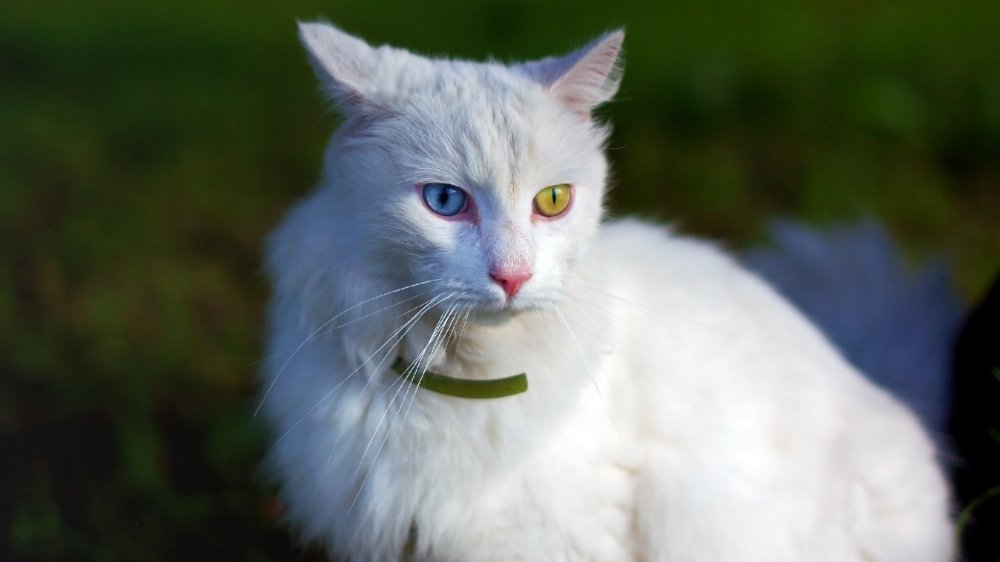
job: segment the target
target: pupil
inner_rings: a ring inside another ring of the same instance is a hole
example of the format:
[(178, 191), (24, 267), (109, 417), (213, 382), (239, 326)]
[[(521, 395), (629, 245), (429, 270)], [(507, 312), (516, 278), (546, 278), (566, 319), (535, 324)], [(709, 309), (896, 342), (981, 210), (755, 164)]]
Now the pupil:
[(444, 189), (439, 192), (438, 200), (439, 206), (445, 207), (449, 196), (448, 189)]
[(552, 202), (553, 206), (555, 206), (557, 201), (557, 191), (555, 188), (551, 189), (552, 198)]

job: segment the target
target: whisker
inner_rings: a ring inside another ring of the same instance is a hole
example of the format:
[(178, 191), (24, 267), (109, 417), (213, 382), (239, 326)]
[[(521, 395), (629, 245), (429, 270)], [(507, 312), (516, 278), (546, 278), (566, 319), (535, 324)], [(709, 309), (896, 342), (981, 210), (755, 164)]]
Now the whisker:
[[(423, 367), (423, 372), (430, 368), (430, 364), (440, 347), (444, 332), (452, 317), (455, 307), (451, 307), (443, 314), (431, 335), (428, 344), (429, 346), (433, 341), (433, 346), (430, 348), (430, 352), (425, 354), (427, 359)], [(416, 366), (421, 359), (420, 355), (414, 363)], [(425, 350), (420, 353), (424, 356), (427, 349), (425, 346)]]
[[(357, 318), (337, 325), (330, 328), (330, 331), (336, 330), (353, 324), (376, 315), (389, 309), (397, 307), (405, 303), (419, 298), (427, 293), (427, 291), (420, 291), (413, 295), (390, 305), (386, 306)], [(398, 318), (420, 307), (416, 306), (395, 317)]]
[[(407, 404), (408, 394), (404, 394), (400, 409), (401, 412), (403, 408), (402, 404), (406, 404), (405, 412), (399, 426), (400, 429), (404, 428), (412, 407), (416, 400), (418, 390), (427, 370), (426, 366), (421, 373), (416, 385), (413, 385), (412, 392), (409, 396), (409, 400)], [(454, 334), (453, 330), (457, 322), (458, 315), (455, 315), (453, 320), (450, 325), (445, 328), (444, 335), (441, 339), (447, 337), (449, 342)], [(458, 306), (454, 306), (448, 312), (450, 315)], [(395, 423), (395, 417), (390, 427), (390, 432)], [(433, 357), (433, 353), (436, 353), (436, 348), (435, 350), (430, 357)], [(448, 346), (446, 342), (444, 346)], [(466, 315), (469, 313), (466, 310)]]
[[(428, 342), (418, 356), (418, 359), (411, 364), (404, 372), (409, 371), (413, 366), (417, 364), (428, 348), (433, 340), (436, 333), (445, 315), (439, 318)], [(372, 443), (380, 428), (383, 421), (388, 413), (388, 407), (376, 428), (376, 429), (363, 454), (361, 460), (363, 462)], [(436, 304), (440, 304), (455, 294), (451, 293), (440, 299)], [(390, 408), (392, 403), (398, 395), (398, 390), (389, 404)], [(405, 381), (405, 377), (399, 377), (399, 379)], [(361, 463), (357, 469), (360, 470)], [(395, 385), (395, 381), (391, 386), (390, 387)], [(355, 477), (358, 476), (356, 472)], [(405, 337), (406, 333), (402, 336)]]
[[(388, 415), (392, 405), (399, 394), (406, 386), (404, 377), (399, 377), (387, 386), (387, 390), (397, 387), (385, 410), (379, 419), (375, 429), (365, 448), (353, 475), (352, 480), (356, 479), (373, 444), (384, 422)], [(361, 484), (363, 488), (364, 480)], [(365, 479), (367, 481), (367, 474)]]
[[(430, 360), (433, 358), (442, 344), (446, 347), (454, 335), (454, 328), (457, 324), (458, 314), (453, 313), (458, 309), (458, 305), (454, 305), (445, 313), (449, 318), (443, 325), (442, 329), (438, 334), (438, 340), (430, 354), (428, 361), (421, 372), (417, 384), (412, 385), (412, 394), (409, 389), (404, 395), (399, 409), (396, 416), (398, 418), (399, 412), (403, 411), (403, 404), (406, 404), (405, 412), (399, 426), (400, 428), (405, 427), (410, 411), (416, 399), (418, 389), (429, 367)], [(397, 418), (394, 418), (390, 426), (390, 433), (395, 423)], [(409, 400), (407, 405), (408, 396)]]
[[(567, 320), (559, 307), (557, 306), (552, 308), (571, 337), (575, 344), (585, 365), (588, 375), (592, 382), (596, 391), (601, 394), (599, 386), (597, 382), (593, 377), (591, 373), (593, 372), (591, 368), (584, 349), (576, 335), (571, 328)], [(606, 380), (610, 380), (610, 378), (605, 371)], [(604, 370), (603, 363), (600, 367)]]
[[(421, 372), (416, 384), (411, 384), (412, 389), (408, 389), (404, 394), (396, 415), (390, 425), (389, 432), (391, 432), (401, 411), (403, 411), (403, 406), (409, 400), (403, 419), (399, 426), (401, 428), (405, 426), (405, 422), (408, 416), (410, 409), (415, 401), (420, 384), (430, 365), (430, 363), (439, 348), (442, 341), (450, 328), (447, 325), (449, 321), (444, 319), (452, 315), (457, 306), (452, 306), (442, 317), (441, 321), (444, 328), (441, 332), (434, 331), (438, 334), (438, 343), (434, 345), (426, 363)], [(408, 366), (404, 373), (415, 374), (419, 360)], [(432, 333), (429, 341), (433, 341), (436, 333)]]
[[(434, 307), (441, 304), (450, 298), (455, 293), (450, 294), (433, 298), (423, 306), (421, 306), (419, 311), (399, 329), (396, 330), (390, 338), (403, 331), (376, 366), (373, 370), (378, 373), (387, 359), (393, 355), (397, 346), (403, 341), (422, 318)], [(371, 377), (362, 388), (362, 392), (366, 390), (372, 383)], [(387, 391), (383, 391), (383, 395), (387, 393)], [(382, 349), (381, 348), (374, 353), (376, 353)], [(384, 343), (382, 347), (386, 347)]]
[[(392, 398), (387, 405), (363, 453), (353, 476), (352, 480), (356, 479), (373, 444), (388, 414), (400, 393), (406, 385), (406, 378), (402, 376), (389, 387), (399, 384), (399, 388), (395, 392)], [(363, 479), (358, 487), (357, 493), (348, 509), (348, 514), (352, 511), (361, 494), (368, 479), (391, 433), (392, 427), (399, 415), (400, 409), (397, 412), (385, 433)], [(404, 372), (409, 371), (413, 366), (418, 364), (429, 348), (449, 314), (455, 308), (450, 308), (439, 318), (431, 335), (418, 357)], [(450, 293), (441, 302), (453, 296), (456, 293)], [(413, 385), (415, 396), (417, 385)]]
[[(585, 320), (589, 320), (590, 316), (578, 305), (583, 304), (587, 304), (610, 317), (620, 322), (621, 318), (607, 311), (592, 303), (586, 302), (581, 299), (567, 294), (564, 302), (573, 307), (577, 314), (577, 319), (576, 326), (582, 329), (588, 334), (598, 341), (605, 345), (609, 346), (611, 350), (617, 352), (618, 348), (613, 343), (606, 335), (598, 333), (600, 331), (597, 325), (592, 324), (588, 326)], [(599, 326), (605, 326), (605, 323)]]
[(464, 317), (462, 321), (462, 328), (458, 336), (456, 343), (456, 349), (457, 349), (465, 335), (468, 325), (468, 321), (471, 315), (472, 311), (471, 307), (467, 307)]
[[(384, 363), (392, 353), (397, 345), (404, 340), (410, 331), (425, 314), (434, 307), (443, 303), (453, 296), (454, 292), (446, 295), (433, 298), (427, 305), (420, 307), (420, 311), (403, 326), (409, 325), (406, 330), (396, 341), (389, 351), (378, 364), (374, 370), (379, 371)], [(366, 390), (373, 380), (369, 378), (362, 390)], [(393, 336), (400, 331), (398, 329)]]
[[(396, 346), (403, 341), (419, 320), (436, 304), (442, 302), (449, 297), (446, 296), (442, 298), (436, 297), (431, 299), (420, 306), (411, 308), (408, 312), (421, 309), (419, 313), (409, 320), (401, 329), (407, 328), (397, 339), (374, 368), (373, 372), (379, 372), (387, 359), (395, 353)], [(338, 444), (343, 435), (341, 431), (328, 456), (326, 463), (330, 462)], [(380, 396), (380, 399), (390, 392), (392, 388), (396, 383), (394, 382), (387, 387)], [(366, 390), (371, 381), (369, 379), (362, 391)], [(390, 339), (401, 331), (397, 329), (392, 336), (390, 334)], [(379, 352), (376, 350), (372, 355)], [(401, 314), (395, 318), (401, 317)]]
[[(404, 427), (408, 417), (416, 398), (416, 390), (419, 386), (427, 372), (426, 366), (420, 376), (414, 388), (413, 393), (406, 408), (400, 427)], [(444, 344), (446, 348), (455, 337), (455, 332), (454, 328), (457, 327), (459, 315), (455, 315), (451, 324), (445, 330), (447, 340)], [(463, 327), (462, 331), (456, 343), (456, 349), (466, 328), (468, 319), (471, 313), (471, 308), (466, 308), (461, 320)], [(404, 403), (407, 397), (404, 394)]]
[(415, 283), (374, 296), (350, 307), (337, 314), (322, 324), (311, 333), (294, 349), (275, 375), (265, 392), (253, 415), (257, 416), (281, 375), (298, 352), (338, 318), (357, 308), (375, 300), (419, 286), (439, 281), (443, 278), (437, 278)]
[[(434, 356), (437, 352), (444, 337), (448, 333), (450, 318), (458, 306), (451, 306), (440, 319), (429, 339), (429, 344), (437, 338), (437, 342), (432, 349), (416, 383), (412, 385), (412, 396), (409, 389), (404, 394), (400, 409), (402, 412), (402, 404), (406, 403), (409, 396), (409, 405), (406, 409), (407, 413), (403, 418), (403, 422), (400, 426), (401, 428), (404, 424), (410, 408), (415, 401), (417, 392)], [(419, 357), (404, 370), (404, 374), (413, 375), (419, 369), (420, 355)], [(390, 432), (395, 423), (395, 417), (390, 426)], [(439, 331), (439, 327), (444, 329)]]
[[(357, 374), (371, 359), (389, 344), (396, 335), (405, 330), (408, 332), (424, 314), (434, 306), (440, 297), (434, 297), (428, 301), (414, 317), (390, 335), (385, 342), (341, 381), (325, 394), (304, 414), (286, 431), (275, 441), (275, 444), (279, 443), (289, 434), (301, 424), (305, 419), (351, 378)], [(396, 345), (406, 336), (405, 332), (400, 338), (395, 341), (394, 345)], [(369, 379), (364, 388), (371, 384)], [(382, 363), (380, 362), (378, 366), (380, 367)]]
[[(592, 323), (589, 325), (580, 318), (589, 319), (589, 315), (581, 309), (580, 304), (585, 304), (607, 315), (620, 323), (625, 322), (620, 316), (606, 310), (595, 303), (570, 295), (566, 295), (564, 302), (572, 306), (578, 314), (575, 324), (576, 327), (582, 329), (596, 341), (600, 342), (616, 355), (623, 354), (633, 358), (641, 358), (638, 354), (638, 350), (633, 349), (621, 348), (615, 345), (614, 342), (601, 332), (604, 326), (596, 326)], [(602, 362), (600, 365), (606, 379), (608, 381), (608, 373), (606, 368)], [(679, 342), (674, 342), (682, 346), (684, 345)]]

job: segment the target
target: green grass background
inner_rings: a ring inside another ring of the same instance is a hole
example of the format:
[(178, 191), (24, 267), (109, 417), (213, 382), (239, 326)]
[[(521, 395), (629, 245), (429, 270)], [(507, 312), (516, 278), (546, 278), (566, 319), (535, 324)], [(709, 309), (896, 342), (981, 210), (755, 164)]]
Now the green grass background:
[(722, 1), (405, 2), (388, 0), (308, 2), (4, 1), (0, 6), (0, 560), (297, 560), (300, 554), (274, 522), (277, 505), (254, 471), (263, 449), (263, 430), (251, 416), (267, 286), (260, 269), (262, 240), (288, 206), (316, 181), (322, 148), (337, 119), (323, 104), (296, 38), (294, 20), (325, 17), (377, 43), (390, 42), (419, 52), (473, 58), (523, 59), (567, 51), (610, 27), (625, 26), (627, 70), (620, 96), (603, 111), (616, 124), (611, 153), (617, 177), (611, 210), (679, 222), (685, 231), (711, 236), (737, 249), (762, 239), (767, 219), (791, 215), (820, 225), (872, 215), (885, 222), (914, 260), (943, 255), (954, 264), (956, 288), (966, 298), (979, 294), (1000, 263), (1000, 8), (997, 2)]

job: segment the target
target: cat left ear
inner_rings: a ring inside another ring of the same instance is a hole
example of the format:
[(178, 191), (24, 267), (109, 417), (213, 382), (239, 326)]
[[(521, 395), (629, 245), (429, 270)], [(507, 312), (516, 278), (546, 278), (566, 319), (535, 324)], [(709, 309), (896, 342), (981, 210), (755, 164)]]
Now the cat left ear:
[(624, 37), (624, 30), (619, 29), (608, 33), (582, 48), (562, 57), (552, 57), (519, 65), (515, 67), (543, 85), (570, 109), (588, 120), (591, 115), (591, 111), (599, 105), (610, 100), (618, 90), (622, 74), (622, 66), (620, 55)]

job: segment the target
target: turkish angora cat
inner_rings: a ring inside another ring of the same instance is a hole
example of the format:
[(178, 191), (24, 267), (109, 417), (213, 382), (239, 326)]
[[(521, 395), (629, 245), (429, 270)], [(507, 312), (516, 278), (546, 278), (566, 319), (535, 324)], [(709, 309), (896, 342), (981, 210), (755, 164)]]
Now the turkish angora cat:
[(633, 219), (601, 223), (608, 168), (603, 149), (609, 131), (590, 112), (617, 92), (622, 31), (615, 31), (568, 55), (512, 65), (425, 58), (386, 46), (375, 48), (327, 24), (301, 24), (300, 34), (325, 88), (345, 119), (327, 149), (320, 189), (295, 207), (269, 241), (267, 265), (274, 282), (262, 408), (276, 433), (268, 462), (278, 481), (288, 520), (305, 540), (323, 543), (334, 559), (478, 561), (945, 561), (951, 553), (948, 493), (931, 444), (912, 414), (850, 367), (797, 311), (714, 246)]

